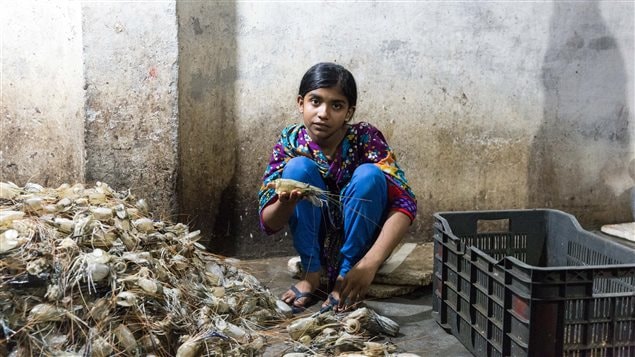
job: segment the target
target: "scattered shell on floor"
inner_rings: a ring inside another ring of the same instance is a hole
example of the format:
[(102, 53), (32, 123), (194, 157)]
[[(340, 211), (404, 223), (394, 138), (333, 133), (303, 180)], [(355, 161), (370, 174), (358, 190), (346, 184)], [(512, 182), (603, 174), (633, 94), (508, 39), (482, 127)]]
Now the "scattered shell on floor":
[(374, 311), (366, 307), (362, 307), (351, 312), (345, 319), (345, 321), (349, 321), (353, 320), (357, 321), (362, 328), (374, 333), (378, 333), (390, 336), (397, 336), (399, 332), (399, 325), (394, 321), (389, 318), (378, 314)]
[(292, 339), (296, 341), (294, 348), (294, 353), (303, 353), (310, 356), (335, 355), (349, 355), (373, 357), (378, 356), (394, 356), (398, 348), (390, 342), (383, 343), (372, 341), (383, 336), (397, 336), (399, 329), (398, 324), (392, 320), (379, 314), (367, 307), (362, 307), (349, 312), (335, 313), (331, 310), (323, 313), (315, 313), (311, 315), (297, 318), (287, 325), (287, 331)]

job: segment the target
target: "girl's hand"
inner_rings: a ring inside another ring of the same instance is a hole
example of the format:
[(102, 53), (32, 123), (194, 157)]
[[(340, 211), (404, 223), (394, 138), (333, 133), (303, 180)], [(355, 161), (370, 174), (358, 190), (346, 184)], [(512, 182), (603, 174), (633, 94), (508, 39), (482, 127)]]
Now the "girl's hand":
[(377, 267), (365, 264), (361, 261), (353, 267), (346, 275), (343, 279), (340, 294), (340, 308), (346, 309), (348, 304), (352, 305), (363, 300), (373, 280), (377, 270)]
[[(289, 192), (287, 191), (283, 191), (277, 192), (278, 200), (281, 204), (286, 205), (292, 204), (293, 205), (297, 204), (298, 201), (303, 198), (303, 193), (299, 190), (293, 190)], [(265, 187), (272, 189), (276, 189), (275, 183), (271, 182)]]
[[(277, 191), (277, 200), (272, 204), (265, 206), (262, 212), (262, 219), (264, 224), (273, 231), (277, 231), (283, 228), (288, 222), (294, 211), (296, 204), (303, 198), (302, 191), (295, 189), (289, 191)], [(270, 183), (265, 187), (275, 189), (275, 183)]]
[(348, 272), (343, 280), (342, 288), (340, 292), (341, 297), (340, 306), (342, 306), (348, 297), (351, 302), (356, 302), (361, 300), (365, 296), (372, 281), (381, 264), (385, 261), (401, 240), (410, 224), (410, 219), (403, 212), (394, 211), (389, 213), (377, 239), (371, 248), (357, 264)]
[(293, 205), (297, 204), (299, 200), (303, 199), (302, 192), (299, 190), (294, 190), (290, 192), (288, 192), (284, 191), (279, 193), (278, 195), (278, 199), (282, 205)]

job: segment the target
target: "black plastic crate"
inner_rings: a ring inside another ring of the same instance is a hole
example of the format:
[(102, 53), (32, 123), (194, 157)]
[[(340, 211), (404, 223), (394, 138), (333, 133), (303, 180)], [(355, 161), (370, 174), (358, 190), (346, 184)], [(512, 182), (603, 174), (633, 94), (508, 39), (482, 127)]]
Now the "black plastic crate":
[(573, 215), (555, 210), (510, 210), (503, 211), (441, 212), (434, 215), (434, 242), (435, 246), (433, 312), (438, 323), (454, 335), (476, 356), (635, 356), (635, 250), (582, 229)]

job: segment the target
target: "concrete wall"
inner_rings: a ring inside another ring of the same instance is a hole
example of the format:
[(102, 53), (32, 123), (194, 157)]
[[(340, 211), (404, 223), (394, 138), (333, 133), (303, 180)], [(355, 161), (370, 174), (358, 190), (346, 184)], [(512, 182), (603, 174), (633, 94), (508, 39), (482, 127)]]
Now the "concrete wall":
[(65, 182), (84, 181), (84, 124), (83, 120), (84, 94), (83, 85), (81, 12), (79, 3), (60, 3), (54, 2), (40, 3), (10, 1), (0, 4), (0, 180), (9, 180), (21, 185), (29, 181), (55, 187)]
[[(575, 213), (587, 227), (631, 218), (625, 191), (634, 182), (624, 175), (626, 164), (635, 157), (631, 137), (633, 130), (633, 4), (601, 2), (565, 3), (381, 3), (241, 3), (237, 5), (239, 79), (235, 89), (241, 153), (236, 182), (238, 199), (249, 222), (235, 228), (243, 244), (242, 254), (261, 254), (254, 247), (289, 243), (284, 233), (266, 239), (252, 230), (256, 223), (255, 192), (278, 131), (283, 125), (301, 120), (294, 106), (299, 80), (306, 69), (317, 61), (335, 61), (348, 67), (357, 78), (360, 96), (355, 119), (373, 122), (385, 133), (418, 196), (419, 217), (410, 231), (411, 239), (431, 240), (431, 213), (442, 210), (502, 209), (532, 207), (553, 207)], [(620, 177), (619, 188), (611, 182)]]
[(150, 3), (144, 2), (88, 2), (82, 6), (82, 18), (84, 36), (83, 49), (86, 84), (86, 180), (91, 181), (102, 181), (119, 190), (130, 188), (135, 195), (147, 199), (158, 218), (171, 218), (176, 209), (175, 189), (176, 185), (178, 114), (177, 87), (178, 64), (177, 27), (175, 1)]
[[(301, 120), (294, 105), (299, 81), (306, 68), (319, 61), (335, 61), (348, 67), (357, 77), (360, 97), (355, 119), (369, 121), (381, 129), (396, 152), (419, 200), (419, 217), (409, 232), (409, 240), (430, 240), (431, 214), (439, 210), (494, 209), (552, 207), (575, 213), (585, 227), (631, 219), (627, 196), (634, 181), (627, 170), (635, 156), (633, 137), (634, 4), (625, 2), (481, 2), (477, 3), (411, 2), (140, 2), (86, 3), (82, 6), (84, 73), (86, 80), (86, 180), (101, 180), (152, 200), (155, 211), (178, 213), (177, 218), (201, 228), (212, 249), (229, 255), (257, 256), (289, 253), (293, 251), (286, 231), (268, 238), (257, 230), (257, 190), (272, 147), (282, 126)], [(83, 92), (64, 83), (82, 83), (81, 64), (72, 54), (59, 61), (55, 53), (78, 53), (78, 6), (71, 2), (45, 11), (27, 4), (14, 6), (15, 16), (3, 16), (3, 60), (4, 76), (2, 101), (4, 142), (30, 127), (32, 120), (6, 120), (35, 106), (21, 104), (7, 95), (22, 98), (45, 86), (44, 96), (31, 98), (39, 109), (57, 104), (54, 94), (75, 98)], [(26, 180), (26, 176), (41, 174), (48, 164), (39, 153), (31, 159), (32, 150), (4, 144), (1, 179)], [(48, 46), (41, 61), (25, 61), (37, 47), (7, 39), (7, 29), (18, 29), (40, 46)], [(49, 30), (47, 18), (58, 19), (74, 18), (53, 41), (38, 40), (36, 33)], [(52, 128), (47, 134), (58, 133), (51, 150), (58, 157), (81, 151), (81, 140), (74, 146)], [(65, 101), (56, 120), (80, 109), (77, 101)], [(37, 74), (62, 68), (72, 69), (71, 75), (44, 77)], [(32, 80), (15, 90), (21, 72), (31, 73)], [(69, 175), (60, 163), (47, 172), (55, 176)], [(71, 177), (82, 177), (81, 156)], [(69, 123), (82, 125), (79, 113)], [(14, 167), (38, 167), (18, 172)], [(44, 142), (44, 133), (35, 137)]]

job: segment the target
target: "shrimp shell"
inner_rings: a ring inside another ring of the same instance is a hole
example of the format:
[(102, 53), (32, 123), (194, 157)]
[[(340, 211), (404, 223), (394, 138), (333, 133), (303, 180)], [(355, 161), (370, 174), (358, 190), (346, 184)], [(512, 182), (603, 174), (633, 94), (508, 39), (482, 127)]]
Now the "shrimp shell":
[(261, 336), (257, 336), (250, 342), (249, 342), (248, 346), (253, 350), (258, 351), (262, 350), (262, 349), (265, 345), (265, 339)]
[(17, 185), (12, 182), (0, 182), (0, 198), (5, 199), (12, 199), (19, 195), (21, 191), (21, 190)]
[(121, 291), (116, 297), (116, 304), (120, 306), (127, 307), (129, 307), (137, 304), (137, 298), (135, 294), (131, 292), (125, 291)]
[(35, 212), (40, 210), (43, 208), (43, 204), (44, 200), (40, 197), (35, 196), (37, 197), (31, 197), (24, 200), (24, 202), (29, 211)]
[(111, 305), (110, 300), (102, 298), (96, 301), (90, 309), (88, 315), (96, 321), (102, 321), (106, 319), (110, 313)]
[(304, 345), (309, 345), (311, 343), (312, 339), (310, 335), (302, 335), (298, 340), (298, 342)]
[(382, 343), (370, 341), (366, 341), (368, 342), (364, 342), (364, 347), (362, 351), (365, 355), (370, 356), (381, 356), (392, 355), (397, 349), (395, 345), (388, 342), (386, 343)]
[(276, 300), (275, 305), (276, 303), (276, 311), (280, 313), (284, 316), (287, 317), (291, 317), (293, 313), (291, 307), (287, 304), (281, 300)]
[(143, 217), (145, 218), (140, 218), (135, 220), (132, 222), (134, 227), (139, 231), (143, 233), (150, 233), (155, 231), (154, 222), (153, 220)]
[(25, 216), (25, 213), (20, 211), (3, 210), (1, 211), (0, 212), (0, 226), (7, 225), (9, 225), (12, 221), (16, 220), (21, 219)]
[(287, 330), (292, 339), (297, 340), (303, 335), (317, 332), (319, 325), (315, 317), (310, 316), (303, 318), (297, 319), (287, 326)]
[(65, 310), (50, 304), (44, 303), (34, 306), (30, 311), (28, 317), (28, 321), (40, 322), (57, 321), (61, 321), (65, 315)]
[(360, 331), (361, 327), (359, 320), (355, 319), (349, 319), (344, 322), (344, 330), (349, 333), (357, 333)]
[(93, 282), (97, 282), (104, 279), (110, 275), (110, 268), (107, 264), (99, 263), (89, 263), (86, 268), (86, 272), (90, 275)]
[(201, 347), (201, 340), (195, 338), (191, 338), (182, 344), (177, 350), (176, 357), (193, 357), (199, 355), (199, 351)]
[(371, 332), (382, 333), (389, 336), (396, 336), (399, 331), (399, 325), (394, 321), (387, 317), (378, 314), (372, 310), (364, 307), (351, 312), (346, 318), (346, 322), (351, 319), (355, 319), (359, 321), (364, 329), (371, 331)]
[(0, 254), (16, 248), (26, 243), (27, 239), (22, 237), (22, 238), (19, 237), (19, 233), (15, 229), (10, 229), (0, 234)]
[(90, 211), (95, 219), (97, 219), (101, 221), (106, 221), (110, 220), (113, 216), (113, 214), (112, 209), (104, 207), (91, 207)]
[(113, 353), (113, 348), (107, 340), (102, 337), (96, 337), (91, 344), (91, 351), (93, 356), (98, 357), (104, 357), (109, 356)]
[(126, 325), (122, 323), (115, 328), (113, 332), (117, 339), (119, 345), (124, 348), (125, 352), (131, 353), (137, 349), (138, 345), (134, 336), (130, 329)]
[(244, 341), (248, 336), (245, 330), (238, 326), (226, 321), (221, 318), (216, 318), (214, 323), (219, 332), (238, 341)]
[(161, 288), (160, 284), (155, 281), (157, 280), (141, 277), (137, 279), (137, 285), (142, 288), (145, 292), (153, 294), (154, 293), (160, 292)]

